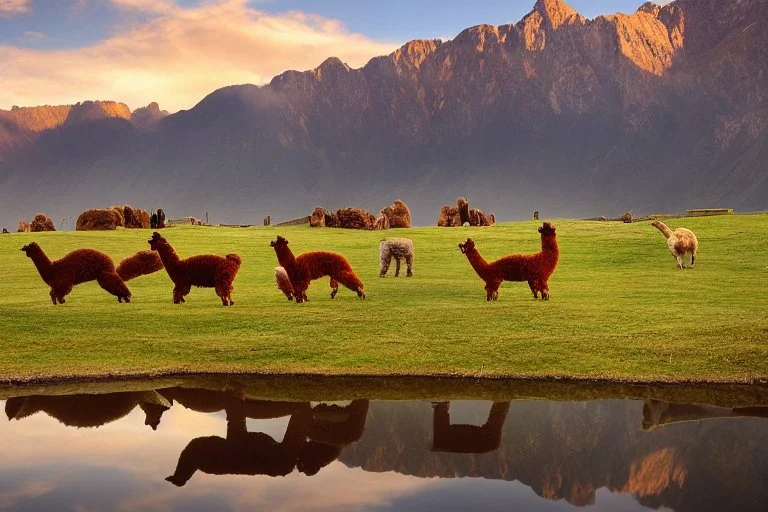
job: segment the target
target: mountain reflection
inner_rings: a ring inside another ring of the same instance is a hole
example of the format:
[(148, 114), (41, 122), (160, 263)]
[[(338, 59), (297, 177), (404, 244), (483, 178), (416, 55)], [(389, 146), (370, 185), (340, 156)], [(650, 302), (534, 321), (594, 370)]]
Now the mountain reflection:
[[(606, 400), (589, 402), (518, 401), (506, 402), (467, 402), (477, 425), (457, 419), (451, 402), (385, 402), (356, 399), (345, 404), (277, 401), (252, 398), (245, 389), (210, 390), (175, 387), (150, 391), (89, 395), (16, 397), (6, 401), (5, 410), (9, 420), (21, 420), (41, 411), (70, 427), (97, 427), (121, 419), (138, 406), (144, 412), (146, 426), (165, 428), (160, 421), (166, 411), (179, 407), (202, 414), (225, 413), (226, 436), (208, 435), (190, 439), (175, 461), (165, 461), (174, 472), (165, 479), (179, 487), (187, 485), (197, 472), (215, 475), (313, 476), (334, 462), (373, 473), (393, 472), (423, 478), (450, 478), (473, 477), (523, 483), (544, 499), (564, 501), (578, 507), (595, 503), (597, 488), (633, 496), (642, 505), (654, 508), (665, 507), (681, 511), (714, 510), (768, 510), (768, 420), (768, 407), (731, 408), (655, 401)], [(281, 442), (265, 432), (249, 431), (247, 419), (270, 419), (287, 418), (287, 426)]]

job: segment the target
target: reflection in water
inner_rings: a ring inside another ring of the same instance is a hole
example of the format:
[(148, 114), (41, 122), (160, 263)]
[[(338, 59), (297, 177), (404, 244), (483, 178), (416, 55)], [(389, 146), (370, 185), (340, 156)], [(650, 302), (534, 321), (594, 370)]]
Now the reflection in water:
[(155, 430), (159, 424), (162, 415), (171, 405), (163, 396), (154, 391), (99, 394), (52, 396), (34, 396), (11, 398), (6, 401), (5, 408), (6, 414), (9, 420), (15, 419), (20, 420), (42, 411), (67, 426), (80, 427), (98, 427), (122, 418), (132, 411), (137, 405), (143, 410), (146, 416), (145, 423)]
[[(423, 508), (426, 499), (441, 502), (442, 508), (457, 508), (449, 490), (452, 484), (466, 496), (466, 483), (477, 482), (476, 508), (489, 508), (500, 499), (505, 504), (513, 481), (521, 482), (539, 496), (537, 508), (559, 510), (568, 505), (578, 507), (592, 504), (609, 510), (617, 505), (605, 496), (631, 496), (636, 507), (667, 508), (683, 511), (714, 510), (768, 510), (768, 420), (768, 407), (728, 408), (700, 405), (611, 400), (583, 402), (516, 401), (470, 403), (482, 423), (474, 426), (453, 418), (450, 402), (380, 402), (356, 399), (346, 405), (263, 400), (249, 396), (244, 390), (214, 390), (167, 388), (154, 391), (64, 396), (31, 396), (8, 399), (4, 408), (13, 427), (0, 431), (2, 443), (40, 411), (69, 427), (96, 427), (123, 422), (134, 409), (153, 430), (135, 436), (174, 436), (179, 452), (144, 450), (146, 456), (175, 486), (184, 488), (168, 508), (190, 509), (182, 497), (189, 492), (214, 500), (214, 482), (194, 474), (247, 476), (246, 480), (227, 480), (245, 494), (258, 478), (290, 476), (291, 493), (308, 496), (300, 508), (320, 508), (312, 482), (322, 477), (324, 486), (342, 486), (356, 477), (362, 493), (390, 492), (384, 504), (351, 506), (358, 509)], [(56, 483), (30, 485), (29, 481), (10, 484), (22, 473), (17, 461), (6, 467), (0, 460), (0, 508), (6, 503), (22, 503), (30, 488), (42, 496), (70, 483), (63, 477)], [(121, 457), (109, 454), (110, 445), (88, 434), (82, 438), (81, 452), (102, 450), (105, 466), (121, 471)], [(288, 418), (281, 442), (263, 431), (248, 431), (249, 420), (270, 420)], [(430, 492), (434, 479), (408, 485), (408, 492), (391, 490), (387, 475), (442, 479), (440, 493)], [(56, 443), (49, 448), (51, 460), (34, 460), (39, 474), (56, 471)], [(278, 482), (270, 478), (262, 482), (261, 501)], [(134, 476), (152, 486), (163, 484), (162, 477)], [(200, 428), (177, 428), (180, 416)], [(507, 482), (492, 491), (482, 481)], [(286, 508), (284, 504), (260, 502), (262, 508)], [(61, 427), (49, 425), (52, 439)], [(136, 442), (136, 438), (121, 438), (120, 444)], [(461, 477), (481, 477), (486, 480), (465, 480)], [(224, 435), (216, 435), (220, 424)], [(333, 465), (334, 471), (320, 471)]]

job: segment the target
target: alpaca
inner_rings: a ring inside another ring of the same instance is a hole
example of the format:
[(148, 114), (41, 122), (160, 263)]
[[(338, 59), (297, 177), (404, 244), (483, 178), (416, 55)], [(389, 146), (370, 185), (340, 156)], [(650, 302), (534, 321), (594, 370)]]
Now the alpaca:
[(658, 220), (654, 220), (651, 224), (661, 232), (667, 240), (667, 245), (670, 252), (677, 262), (679, 268), (684, 269), (683, 257), (688, 253), (690, 256), (690, 265), (693, 266), (698, 249), (698, 241), (693, 232), (685, 228), (678, 228), (673, 231), (662, 222)]
[(407, 277), (411, 277), (414, 253), (414, 249), (412, 240), (405, 238), (391, 238), (380, 241), (380, 277), (386, 277), (387, 272), (393, 257), (396, 262), (395, 277), (399, 277), (400, 267), (400, 259), (405, 259), (407, 267)]
[(78, 249), (69, 253), (59, 260), (51, 261), (35, 241), (20, 248), (34, 263), (43, 281), (51, 287), (50, 296), (54, 305), (65, 303), (65, 296), (69, 294), (75, 285), (89, 281), (96, 280), (102, 288), (118, 298), (118, 302), (130, 302), (131, 294), (124, 282), (116, 272), (113, 262), (108, 255), (92, 249)]
[(116, 272), (124, 281), (128, 281), (137, 277), (150, 274), (163, 269), (163, 263), (158, 253), (150, 250), (140, 251), (130, 257), (123, 259), (117, 267)]
[(294, 290), (294, 295), (297, 303), (307, 301), (306, 291), (311, 281), (324, 276), (330, 276), (331, 298), (335, 297), (338, 291), (338, 282), (351, 290), (356, 292), (361, 299), (365, 299), (365, 294), (363, 284), (352, 269), (348, 261), (340, 254), (328, 252), (312, 252), (301, 254), (296, 258), (288, 246), (288, 241), (279, 235), (275, 241), (270, 242), (270, 246), (274, 248), (280, 265), (286, 270)]
[(157, 232), (153, 232), (152, 236), (148, 241), (152, 250), (158, 252), (165, 268), (175, 286), (173, 290), (173, 300), (175, 304), (184, 303), (184, 298), (190, 291), (192, 286), (215, 288), (215, 292), (221, 299), (224, 306), (233, 305), (232, 294), (233, 282), (238, 272), (242, 259), (236, 254), (228, 254), (224, 257), (216, 255), (198, 255), (181, 260), (171, 245)]
[(468, 238), (465, 243), (459, 245), (461, 252), (466, 255), (470, 263), (478, 275), (486, 284), (486, 297), (488, 301), (497, 300), (499, 287), (503, 281), (527, 281), (536, 300), (540, 291), (542, 300), (549, 300), (550, 296), (548, 284), (548, 279), (554, 271), (557, 265), (559, 257), (559, 250), (554, 226), (547, 221), (538, 230), (541, 235), (541, 251), (537, 253), (528, 255), (515, 254), (506, 256), (491, 263), (487, 263), (478, 252), (473, 241)]
[(457, 206), (458, 212), (460, 219), (460, 225), (464, 226), (466, 224), (470, 224), (470, 218), (469, 203), (467, 199), (461, 197), (457, 199)]
[(286, 271), (283, 267), (279, 266), (274, 268), (277, 287), (282, 291), (289, 301), (293, 300), (293, 288), (291, 284), (290, 280)]

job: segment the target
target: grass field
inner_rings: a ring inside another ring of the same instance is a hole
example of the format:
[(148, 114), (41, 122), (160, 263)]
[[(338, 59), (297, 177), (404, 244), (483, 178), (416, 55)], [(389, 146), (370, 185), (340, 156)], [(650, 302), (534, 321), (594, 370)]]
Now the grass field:
[[(20, 247), (36, 240), (53, 260), (80, 246), (100, 249), (117, 261), (147, 247), (148, 231), (25, 233), (0, 236), (0, 259), (3, 263), (0, 290), (0, 381), (40, 381), (59, 378), (221, 372), (333, 375), (456, 375), (490, 377), (550, 377), (645, 382), (764, 382), (768, 376), (768, 214), (668, 220), (670, 227), (687, 226), (699, 236), (700, 250), (695, 268), (678, 271), (661, 234), (646, 222), (632, 224), (555, 220), (562, 257), (550, 281), (551, 301), (534, 301), (525, 283), (503, 283), (498, 302), (485, 302), (484, 286), (456, 245), (470, 236), (488, 261), (513, 252), (536, 252), (539, 247), (538, 222), (517, 222), (485, 228), (419, 228), (382, 233), (330, 229), (178, 227), (163, 232), (182, 258), (193, 254), (237, 252), (244, 259), (234, 289), (235, 307), (223, 307), (212, 289), (193, 289), (185, 305), (172, 304), (172, 284), (164, 271), (128, 282), (134, 297), (130, 304), (120, 304), (93, 282), (76, 286), (64, 305), (52, 306), (46, 286)], [(366, 286), (365, 302), (345, 288), (331, 301), (327, 279), (312, 282), (308, 304), (289, 303), (275, 286), (273, 272), (277, 260), (269, 243), (279, 233), (287, 238), (295, 254), (312, 250), (331, 250), (345, 254)], [(409, 236), (417, 247), (413, 278), (378, 278), (378, 241), (384, 236)]]

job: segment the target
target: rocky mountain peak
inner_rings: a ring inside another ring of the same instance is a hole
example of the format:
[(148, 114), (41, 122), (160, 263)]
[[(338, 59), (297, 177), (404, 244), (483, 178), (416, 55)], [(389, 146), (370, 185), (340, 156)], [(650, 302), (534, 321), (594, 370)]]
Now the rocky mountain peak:
[(163, 118), (169, 115), (167, 111), (160, 109), (157, 102), (152, 102), (145, 107), (138, 108), (131, 114), (131, 122), (136, 126), (140, 128), (148, 128), (153, 126)]
[(437, 50), (442, 43), (440, 39), (432, 39), (430, 40), (414, 40), (407, 43), (390, 55), (394, 63), (407, 68), (419, 69), (424, 61)]
[(87, 122), (107, 118), (121, 118), (129, 121), (131, 117), (131, 112), (127, 105), (121, 102), (109, 101), (96, 101), (89, 101), (79, 102), (72, 107), (66, 119), (65, 125), (70, 125), (82, 122)]
[(329, 57), (313, 70), (314, 75), (320, 80), (330, 76), (336, 76), (340, 74), (345, 74), (350, 71), (350, 67), (346, 64), (336, 57)]
[(575, 21), (584, 19), (577, 12), (562, 0), (537, 0), (532, 12), (538, 14), (546, 21), (550, 24), (554, 30), (565, 24), (570, 24)]

